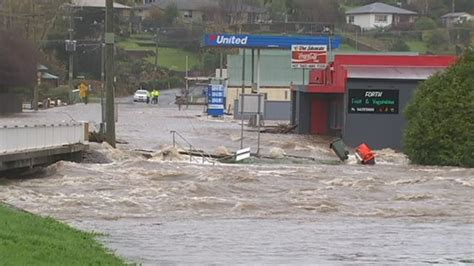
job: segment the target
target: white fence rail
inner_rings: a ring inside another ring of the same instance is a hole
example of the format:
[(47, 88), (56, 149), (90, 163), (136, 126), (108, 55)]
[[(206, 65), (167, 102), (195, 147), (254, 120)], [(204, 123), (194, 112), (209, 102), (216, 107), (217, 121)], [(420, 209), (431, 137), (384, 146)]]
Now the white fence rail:
[(66, 145), (84, 143), (86, 139), (85, 126), (87, 124), (81, 123), (77, 123), (73, 124), (66, 124), (44, 125), (28, 126), (0, 127), (0, 154), (3, 153), (18, 152)]

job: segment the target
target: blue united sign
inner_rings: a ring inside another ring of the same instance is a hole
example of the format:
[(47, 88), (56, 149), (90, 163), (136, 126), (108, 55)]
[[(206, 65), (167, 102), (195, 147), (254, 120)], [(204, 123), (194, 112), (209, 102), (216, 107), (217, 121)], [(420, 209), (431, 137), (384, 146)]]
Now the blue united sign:
[(213, 34), (206, 34), (204, 38), (204, 46), (211, 47), (245, 48), (261, 48), (263, 49), (268, 48), (287, 49), (291, 49), (292, 45), (324, 45), (329, 46), (331, 43), (331, 48), (335, 49), (341, 47), (341, 38), (337, 36), (288, 36), (266, 35), (229, 34), (224, 34), (217, 33)]

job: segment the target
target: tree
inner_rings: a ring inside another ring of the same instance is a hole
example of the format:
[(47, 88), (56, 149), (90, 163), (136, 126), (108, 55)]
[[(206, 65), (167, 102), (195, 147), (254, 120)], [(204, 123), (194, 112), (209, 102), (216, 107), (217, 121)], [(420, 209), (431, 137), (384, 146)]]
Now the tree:
[(343, 21), (345, 17), (342, 12), (339, 5), (338, 1), (316, 0), (287, 0), (287, 8), (290, 15), (291, 13), (293, 21), (307, 21), (311, 22), (332, 23)]
[(164, 23), (167, 25), (171, 25), (175, 22), (179, 15), (179, 11), (177, 6), (176, 3), (172, 3), (165, 8), (163, 17), (164, 19)]
[(408, 125), (405, 135), (405, 152), (414, 163), (426, 165), (443, 165), (469, 167), (474, 167), (474, 90), (472, 86), (474, 82), (474, 51), (471, 47), (458, 62), (443, 73), (435, 75), (420, 86), (405, 112), (408, 121)]
[(0, 61), (0, 89), (5, 90), (11, 88), (26, 86), (27, 87), (34, 84), (36, 75), (36, 67), (37, 63), (36, 56), (36, 51), (34, 47), (30, 42), (19, 35), (17, 31), (13, 31), (0, 30), (0, 58), (3, 58)]
[(437, 28), (437, 26), (436, 22), (432, 19), (428, 17), (420, 17), (416, 22), (415, 28), (419, 31), (430, 30)]

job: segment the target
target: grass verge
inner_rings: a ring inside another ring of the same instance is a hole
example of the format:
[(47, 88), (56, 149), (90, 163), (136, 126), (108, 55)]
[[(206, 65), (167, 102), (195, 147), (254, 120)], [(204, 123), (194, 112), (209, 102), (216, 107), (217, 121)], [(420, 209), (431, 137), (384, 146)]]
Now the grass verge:
[(0, 265), (125, 265), (124, 261), (117, 257), (108, 251), (100, 244), (95, 240), (96, 234), (83, 232), (75, 229), (65, 224), (58, 222), (51, 218), (44, 218), (10, 208), (0, 204)]

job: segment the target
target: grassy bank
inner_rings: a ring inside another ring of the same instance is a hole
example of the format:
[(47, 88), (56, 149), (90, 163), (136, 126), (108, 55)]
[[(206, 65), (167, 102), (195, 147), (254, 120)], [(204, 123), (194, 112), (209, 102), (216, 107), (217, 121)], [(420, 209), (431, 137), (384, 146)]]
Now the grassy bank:
[[(199, 55), (179, 48), (159, 47), (158, 50), (158, 63), (160, 67), (167, 68), (171, 70), (183, 72), (186, 70), (186, 55), (189, 59), (189, 68), (191, 69), (200, 66)], [(155, 54), (155, 49), (154, 45), (149, 45), (154, 43), (149, 41), (129, 38), (130, 39), (125, 39), (118, 43), (118, 46), (126, 51), (147, 51), (151, 52)], [(155, 56), (151, 56), (143, 59), (148, 62), (154, 64), (155, 62)]]
[(124, 262), (110, 253), (100, 244), (94, 238), (94, 234), (82, 232), (49, 218), (44, 218), (12, 209), (0, 204), (0, 265), (124, 265)]

